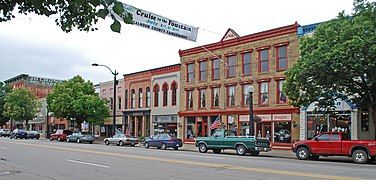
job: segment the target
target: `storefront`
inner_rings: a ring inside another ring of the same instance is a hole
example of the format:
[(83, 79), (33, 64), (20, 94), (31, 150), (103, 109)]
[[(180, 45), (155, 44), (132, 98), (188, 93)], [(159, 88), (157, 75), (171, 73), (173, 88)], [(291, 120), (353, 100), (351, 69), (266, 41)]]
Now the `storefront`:
[(125, 123), (123, 127), (125, 133), (135, 137), (149, 137), (150, 135), (150, 110), (135, 110), (131, 111), (123, 111), (123, 114)]
[(152, 122), (153, 126), (152, 126), (153, 128), (152, 133), (153, 131), (154, 135), (164, 133), (166, 133), (174, 137), (177, 137), (177, 115), (161, 115), (157, 116), (153, 116)]
[(214, 121), (219, 117), (217, 116), (196, 116), (198, 117), (192, 116), (188, 116), (184, 118), (185, 120), (185, 126), (184, 141), (187, 142), (194, 142), (194, 138), (199, 137), (209, 137), (213, 130), (210, 130), (210, 125), (214, 123)]

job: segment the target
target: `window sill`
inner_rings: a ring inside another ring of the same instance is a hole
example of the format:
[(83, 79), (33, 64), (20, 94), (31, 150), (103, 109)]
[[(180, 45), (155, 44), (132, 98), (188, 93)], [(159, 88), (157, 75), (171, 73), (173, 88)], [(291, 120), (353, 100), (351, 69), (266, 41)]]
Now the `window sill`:
[(217, 107), (211, 107), (211, 109), (220, 109), (219, 106)]
[(258, 105), (258, 107), (268, 107), (270, 105), (268, 104), (261, 104), (263, 105)]
[(271, 73), (269, 71), (267, 72), (259, 72), (258, 75), (265, 75)]
[(277, 72), (282, 72), (288, 70), (288, 68), (284, 69), (279, 69), (275, 71)]
[(277, 106), (285, 106), (289, 105), (287, 102), (285, 103), (280, 103), (274, 104)]

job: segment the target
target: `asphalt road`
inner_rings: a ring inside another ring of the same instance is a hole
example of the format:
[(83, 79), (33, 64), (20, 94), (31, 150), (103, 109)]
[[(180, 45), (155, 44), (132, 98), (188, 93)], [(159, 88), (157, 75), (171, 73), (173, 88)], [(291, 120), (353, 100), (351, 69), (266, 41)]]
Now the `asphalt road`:
[(147, 149), (139, 147), (130, 147), (106, 146), (102, 144), (81, 144), (41, 140), (17, 140), (5, 138), (0, 138), (0, 179), (33, 179), (37, 180), (52, 179), (91, 179), (89, 180), (102, 179), (108, 180), (115, 179), (133, 179), (137, 180), (150, 179), (175, 179), (188, 180), (211, 179), (215, 180), (250, 179), (351, 179), (376, 179), (376, 164), (370, 164), (362, 165), (345, 162), (321, 161), (302, 161), (290, 159), (263, 157), (241, 156), (225, 154), (203, 154), (194, 152), (167, 150)]

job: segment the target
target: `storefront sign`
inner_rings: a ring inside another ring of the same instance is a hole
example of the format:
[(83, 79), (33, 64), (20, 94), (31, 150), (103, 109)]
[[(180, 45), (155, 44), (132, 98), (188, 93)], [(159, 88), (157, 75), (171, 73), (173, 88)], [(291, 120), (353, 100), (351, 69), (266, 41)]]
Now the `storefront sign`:
[(137, 8), (127, 4), (123, 3), (124, 11), (125, 9), (124, 13), (129, 13), (133, 15), (133, 24), (138, 26), (159, 32), (165, 34), (192, 41), (196, 41), (197, 37), (198, 29), (198, 27), (195, 27), (178, 22), (164, 17), (144, 10)]
[(153, 123), (177, 123), (177, 117), (175, 116), (154, 116)]
[(249, 115), (240, 115), (239, 117), (239, 121), (242, 122), (248, 122), (249, 120)]
[(270, 114), (263, 114), (261, 115), (257, 115), (261, 120), (261, 122), (267, 121), (271, 121), (272, 119), (272, 115)]
[(273, 119), (272, 117), (273, 121), (291, 121), (291, 114), (273, 114)]

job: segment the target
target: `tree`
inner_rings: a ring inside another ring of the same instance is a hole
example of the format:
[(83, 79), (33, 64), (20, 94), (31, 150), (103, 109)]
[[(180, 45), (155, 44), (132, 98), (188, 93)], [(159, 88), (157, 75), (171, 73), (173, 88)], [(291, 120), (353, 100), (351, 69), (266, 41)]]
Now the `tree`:
[(49, 111), (53, 112), (54, 116), (59, 118), (74, 119), (79, 125), (84, 121), (88, 122), (92, 124), (103, 124), (104, 119), (109, 116), (109, 111), (107, 105), (107, 101), (99, 98), (95, 93), (93, 85), (90, 81), (85, 81), (81, 76), (76, 76), (71, 79), (58, 84), (54, 87), (54, 91), (47, 96), (47, 102)]
[(4, 116), (8, 117), (15, 121), (24, 121), (25, 119), (26, 124), (26, 128), (28, 131), (28, 121), (33, 119), (38, 111), (40, 106), (38, 101), (37, 100), (36, 96), (26, 89), (23, 88), (14, 90), (5, 97), (4, 113)]
[(10, 93), (11, 89), (12, 88), (7, 85), (6, 85), (2, 82), (0, 82), (0, 127), (1, 127), (6, 124), (6, 121), (10, 118), (8, 118), (3, 114), (4, 110), (5, 98), (8, 93)]
[(372, 115), (373, 123), (376, 126), (376, 2), (371, 3), (365, 0), (356, 0), (354, 3), (354, 10), (351, 15), (347, 15), (343, 12), (339, 13), (338, 17), (320, 25), (312, 36), (303, 37), (300, 41), (300, 59), (293, 67), (286, 72), (287, 81), (284, 85), (284, 90), (294, 106), (305, 106), (312, 102), (318, 102), (318, 106), (322, 108), (329, 108), (334, 105), (334, 101), (338, 99), (349, 100), (356, 104), (361, 108), (367, 108)]
[(121, 26), (120, 22), (114, 17), (121, 17), (123, 21), (128, 24), (133, 24), (133, 18), (131, 14), (124, 12), (122, 3), (117, 0), (68, 0), (70, 1), (62, 0), (7, 0), (5, 1), (0, 1), (0, 22), (8, 21), (15, 18), (14, 12), (16, 8), (20, 14), (21, 13), (27, 15), (33, 13), (49, 17), (54, 15), (58, 15), (54, 22), (65, 32), (70, 32), (74, 27), (81, 31), (93, 31), (98, 29), (93, 26), (98, 22), (99, 17), (105, 19), (109, 14), (113, 20), (111, 27), (112, 31), (116, 32), (120, 32)]

